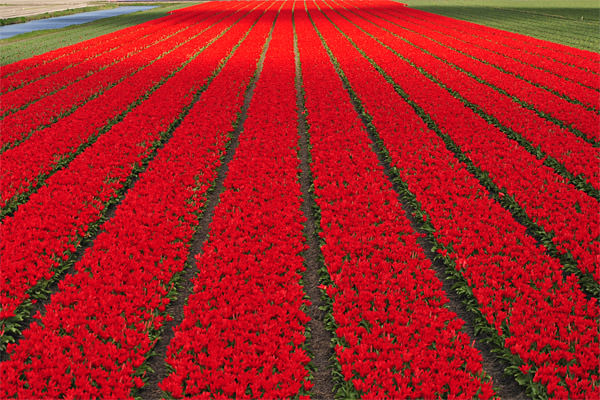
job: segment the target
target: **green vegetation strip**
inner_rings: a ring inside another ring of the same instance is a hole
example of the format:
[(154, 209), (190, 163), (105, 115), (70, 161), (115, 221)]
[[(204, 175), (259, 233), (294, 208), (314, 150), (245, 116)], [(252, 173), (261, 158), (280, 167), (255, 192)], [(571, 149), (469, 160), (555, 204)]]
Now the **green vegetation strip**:
[(23, 23), (31, 21), (75, 14), (84, 12), (88, 12), (100, 10), (116, 8), (118, 5), (114, 3), (109, 3), (96, 6), (90, 6), (70, 9), (62, 10), (51, 12), (47, 12), (39, 14), (27, 16), (23, 16), (8, 18), (0, 19), (0, 26)]
[[(11, 38), (0, 40), (0, 66), (5, 65), (59, 48), (67, 46), (132, 26), (165, 16), (171, 11), (197, 4), (185, 2), (186, 3), (151, 3), (159, 6), (149, 10), (102, 19), (79, 25), (74, 25), (60, 29), (38, 31), (15, 36)], [(143, 5), (134, 2), (133, 5)]]
[(540, 39), (563, 44), (585, 50), (598, 52), (600, 48), (600, 30), (598, 26), (600, 19), (600, 3), (596, 0), (572, 0), (568, 1), (560, 0), (399, 0), (411, 7), (433, 13), (534, 37)]

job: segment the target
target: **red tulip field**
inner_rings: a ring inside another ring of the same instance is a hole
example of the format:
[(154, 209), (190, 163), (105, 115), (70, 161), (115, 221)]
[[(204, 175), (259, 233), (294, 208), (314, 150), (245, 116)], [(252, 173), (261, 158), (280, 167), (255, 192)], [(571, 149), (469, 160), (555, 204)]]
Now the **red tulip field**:
[(600, 398), (600, 54), (425, 12), (388, 0), (291, 0), (210, 2), (174, 10), (169, 15), (1, 67), (0, 80), (0, 398), (343, 398)]

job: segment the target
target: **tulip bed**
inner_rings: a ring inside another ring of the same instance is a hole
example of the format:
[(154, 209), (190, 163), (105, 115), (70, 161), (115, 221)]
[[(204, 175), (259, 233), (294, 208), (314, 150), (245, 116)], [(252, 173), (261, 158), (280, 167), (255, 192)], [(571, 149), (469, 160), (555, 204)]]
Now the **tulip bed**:
[[(197, 48), (197, 43), (190, 43), (191, 39), (204, 39), (211, 38), (211, 24), (199, 23), (203, 18), (199, 18), (186, 27), (168, 25), (165, 29), (159, 30), (148, 38), (142, 38), (140, 46), (128, 46), (129, 55), (88, 77), (57, 91), (54, 95), (39, 98), (24, 109), (18, 109), (13, 113), (6, 114), (2, 123), (15, 128), (10, 130), (7, 135), (3, 135), (0, 144), (3, 151), (50, 127), (59, 120), (63, 124), (67, 115), (76, 120), (81, 121), (80, 114), (88, 115), (90, 108), (97, 111), (99, 104), (107, 104), (115, 97), (115, 92), (128, 95), (121, 107), (109, 105), (110, 114), (95, 112), (102, 123), (109, 120), (152, 86), (144, 86), (154, 82), (144, 75), (169, 61), (171, 69), (177, 67), (176, 60), (189, 58), (191, 54), (182, 53)], [(3, 103), (10, 103), (8, 98), (39, 86), (35, 83), (0, 96)], [(121, 86), (114, 88), (117, 83), (134, 83), (135, 87), (125, 90)], [(213, 23), (219, 19), (220, 13), (215, 13), (208, 17)], [(169, 57), (164, 56), (176, 50), (179, 51)], [(71, 69), (66, 69), (65, 74), (70, 75)], [(54, 80), (56, 76), (49, 76), (47, 80)], [(181, 58), (173, 58), (176, 54)], [(86, 48), (84, 52), (89, 54)]]
[[(314, 307), (304, 277), (308, 268), (318, 268), (323, 320), (330, 336), (332, 396), (343, 398), (494, 398), (500, 393), (487, 367), (497, 365), (524, 395), (534, 398), (599, 398), (600, 308), (599, 146), (600, 64), (597, 54), (418, 11), (388, 0), (289, 0), (273, 1), (211, 2), (174, 11), (168, 16), (3, 67), (0, 73), (0, 353), (0, 398), (142, 398), (150, 383), (167, 398), (304, 398), (312, 393), (314, 369), (309, 307)], [(303, 232), (308, 217), (316, 227), (320, 246), (309, 250)], [(474, 341), (486, 341), (494, 356), (482, 355)], [(179, 309), (175, 304), (186, 284), (192, 288)], [(470, 337), (462, 327), (467, 316), (476, 334)], [(303, 194), (300, 177), (308, 176), (310, 189)], [(303, 213), (302, 202), (312, 203), (312, 215)], [(307, 149), (309, 159), (302, 165), (300, 147)], [(193, 279), (184, 283), (184, 272), (192, 270)], [(157, 357), (165, 372), (154, 371)]]
[[(577, 189), (535, 156), (509, 138), (495, 125), (470, 110), (457, 98), (463, 90), (450, 93), (423, 74), (411, 74), (415, 67), (401, 58), (413, 56), (407, 51), (399, 52), (392, 49), (380, 47), (378, 41), (361, 30), (349, 20), (342, 17), (336, 22), (362, 50), (396, 85), (437, 125), (449, 142), (458, 147), (461, 153), (467, 153), (473, 165), (486, 171), (497, 189), (515, 199), (514, 207), (525, 209), (531, 221), (554, 235), (558, 251), (569, 254), (576, 260), (583, 273), (590, 275), (590, 279), (597, 285), (600, 281), (600, 270), (597, 266), (597, 256), (600, 252), (600, 221), (596, 219), (582, 221), (580, 215), (593, 215), (598, 209), (598, 200), (591, 195)], [(505, 113), (504, 108), (495, 103), (486, 103), (494, 112)], [(591, 147), (590, 152), (597, 165), (598, 150)], [(582, 141), (581, 146), (592, 147), (587, 143)], [(447, 107), (439, 107), (439, 102), (444, 102)], [(436, 80), (442, 84), (448, 80)], [(551, 210), (563, 210), (559, 214)], [(345, 15), (342, 9), (339, 15)], [(468, 125), (468, 130), (462, 129)]]
[(303, 309), (307, 304), (300, 282), (303, 265), (300, 253), (305, 247), (302, 232), (301, 191), (297, 177), (299, 161), (297, 154), (298, 137), (295, 105), (293, 36), (292, 32), (291, 3), (283, 5), (275, 23), (261, 74), (257, 82), (235, 155), (229, 164), (223, 191), (210, 226), (210, 236), (197, 260), (199, 272), (194, 281), (194, 289), (184, 310), (185, 315), (168, 349), (167, 362), (175, 371), (160, 385), (174, 397), (215, 395), (220, 397), (285, 398), (300, 394), (310, 388), (308, 364), (310, 359), (304, 348), (307, 316)]
[[(208, 20), (206, 24), (214, 24), (208, 29), (192, 32), (191, 40), (185, 40), (181, 43), (182, 38), (173, 37), (174, 43), (162, 43), (166, 48), (160, 45), (149, 54), (151, 64), (128, 77), (130, 71), (125, 72), (126, 79), (122, 80), (120, 85), (116, 86), (90, 101), (65, 118), (58, 120), (55, 124), (35, 130), (28, 140), (2, 154), (3, 163), (8, 167), (3, 168), (1, 178), (3, 184), (0, 196), (0, 203), (8, 209), (14, 208), (32, 191), (43, 184), (48, 176), (72, 160), (85, 149), (92, 145), (106, 132), (112, 132), (111, 128), (123, 126), (123, 121), (130, 111), (139, 112), (139, 104), (146, 98), (156, 98), (159, 94), (149, 95), (159, 88), (168, 77), (173, 74), (204, 48), (210, 45), (223, 30), (228, 28), (231, 20), (215, 25), (213, 20)], [(127, 67), (134, 70), (146, 62), (132, 59)], [(9, 117), (26, 118), (29, 108)], [(58, 98), (48, 97), (48, 101), (63, 101), (57, 92)], [(5, 123), (9, 126), (17, 122), (10, 119)], [(170, 83), (160, 91), (165, 91), (174, 83)], [(73, 88), (77, 97), (81, 88)], [(177, 47), (170, 51), (173, 44)], [(72, 93), (65, 93), (70, 98)], [(44, 113), (35, 115), (43, 117)], [(222, 19), (216, 15), (214, 19)], [(185, 86), (179, 90), (185, 91)], [(153, 112), (158, 114), (160, 109)]]
[[(296, 20), (305, 102), (312, 149), (312, 166), (317, 203), (321, 211), (321, 236), (325, 241), (322, 251), (331, 282), (323, 287), (332, 302), (336, 336), (339, 340), (336, 350), (344, 380), (351, 383), (340, 392), (346, 397), (351, 397), (353, 391), (369, 398), (431, 398), (440, 396), (489, 398), (493, 393), (491, 385), (483, 375), (480, 356), (460, 330), (462, 322), (443, 306), (447, 301), (429, 261), (417, 243), (417, 234), (412, 230), (399, 201), (369, 145), (370, 140), (343, 87), (305, 12), (301, 10)], [(398, 360), (403, 360), (402, 369), (398, 368)], [(339, 147), (338, 151), (332, 152), (331, 147)]]

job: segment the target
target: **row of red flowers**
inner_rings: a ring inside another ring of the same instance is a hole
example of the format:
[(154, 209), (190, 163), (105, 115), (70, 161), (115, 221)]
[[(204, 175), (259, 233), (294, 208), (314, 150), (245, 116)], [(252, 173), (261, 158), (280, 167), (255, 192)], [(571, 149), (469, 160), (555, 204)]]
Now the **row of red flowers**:
[[(400, 29), (395, 25), (378, 20), (376, 26), (353, 13), (337, 8), (338, 11), (356, 25), (376, 38), (380, 42), (391, 49), (414, 66), (427, 72), (451, 92), (457, 93), (473, 107), (479, 108), (484, 116), (495, 118), (499, 128), (512, 130), (517, 139), (526, 139), (532, 149), (540, 149), (563, 164), (570, 173), (576, 176), (582, 174), (584, 181), (597, 190), (600, 189), (600, 171), (597, 164), (600, 160), (598, 150), (584, 140), (540, 117), (533, 111), (523, 107), (509, 97), (495, 91), (490, 87), (457, 71), (445, 62), (455, 52), (424, 39), (419, 35)], [(400, 39), (400, 37), (418, 45), (419, 49)], [(600, 122), (600, 118), (596, 116), (595, 126)], [(543, 152), (540, 156), (547, 157)]]
[(4, 93), (46, 77), (64, 71), (90, 59), (103, 55), (108, 51), (116, 50), (131, 45), (130, 41), (144, 39), (160, 30), (170, 26), (174, 28), (178, 25), (182, 28), (187, 27), (191, 17), (199, 21), (212, 13), (226, 11), (224, 7), (215, 7), (211, 4), (201, 7), (187, 7), (188, 14), (174, 15), (167, 15), (141, 24), (126, 28), (69, 46), (63, 47), (31, 58), (25, 59), (3, 67), (0, 73), (0, 93)]
[[(260, 51), (270, 28), (254, 28), (190, 111), (167, 144), (163, 147), (117, 209), (115, 216), (102, 226), (102, 232), (80, 262), (75, 265), (75, 273), (66, 277), (60, 284), (60, 291), (53, 295), (45, 314), (24, 333), (25, 339), (7, 349), (9, 360), (0, 364), (4, 380), (0, 385), (3, 397), (34, 398), (48, 397), (83, 398), (128, 398), (144, 385), (144, 364), (167, 316), (165, 311), (172, 295), (173, 277), (183, 270), (189, 251), (191, 239), (209, 190), (214, 183), (233, 125), (243, 102), (243, 93), (256, 66), (251, 62)], [(234, 27), (241, 35), (263, 11), (259, 9), (249, 18), (248, 23)], [(196, 80), (194, 69), (187, 69), (187, 79)], [(214, 53), (212, 62), (218, 62), (223, 54)], [(162, 108), (167, 107), (172, 99), (166, 98)]]
[[(548, 87), (552, 90), (564, 89), (564, 94), (570, 95), (569, 91), (580, 85), (585, 88), (584, 92), (588, 95), (599, 89), (597, 80), (593, 77), (598, 73), (598, 59), (594, 60), (592, 52), (575, 49), (581, 59), (575, 61), (568, 55), (556, 59), (556, 52), (550, 57), (546, 54), (540, 55), (538, 50), (533, 54), (523, 51), (527, 45), (520, 42), (507, 45), (502, 42), (507, 40), (506, 36), (497, 43), (498, 35), (490, 36), (494, 39), (480, 38), (480, 25), (469, 27), (467, 22), (458, 29), (452, 29), (446, 32), (452, 36), (481, 50), (481, 54), (494, 54), (498, 57), (492, 56), (494, 60), (499, 61), (497, 65), (545, 87), (548, 79), (552, 82)], [(405, 14), (423, 21), (435, 22), (435, 26), (447, 26), (444, 20), (438, 16), (411, 9)], [(598, 106), (591, 103), (592, 108)], [(535, 72), (539, 74), (537, 78)]]
[[(420, 10), (408, 9), (402, 9), (402, 16), (418, 23), (430, 29), (449, 36), (453, 37), (463, 43), (462, 48), (472, 46), (486, 50), (501, 56), (498, 60), (502, 60), (503, 58), (510, 59), (529, 67), (533, 70), (542, 71), (543, 76), (550, 76), (548, 73), (596, 90), (600, 90), (600, 83), (595, 72), (561, 62), (554, 59), (545, 57), (541, 55), (525, 51), (524, 46), (520, 46), (513, 43), (512, 46), (507, 46), (494, 40), (483, 38), (479, 36), (479, 29), (474, 27), (470, 29), (465, 25), (461, 31), (453, 29), (448, 29), (447, 25), (436, 19), (434, 23), (431, 14), (424, 13)], [(587, 56), (592, 56), (591, 51)]]
[(600, 272), (597, 255), (600, 251), (600, 221), (592, 216), (597, 214), (598, 202), (594, 198), (578, 190), (533, 155), (508, 138), (498, 129), (466, 107), (462, 102), (420, 73), (413, 67), (357, 28), (345, 19), (337, 17), (336, 22), (345, 33), (377, 63), (396, 83), (460, 149), (475, 165), (485, 171), (502, 192), (514, 197), (516, 201), (533, 221), (555, 236), (554, 241), (559, 252), (570, 253), (582, 272), (592, 274), (596, 283), (600, 283)]
[[(4, 94), (25, 86), (41, 79), (61, 73), (68, 69), (78, 66), (83, 63), (112, 51), (116, 50), (120, 48), (129, 41), (140, 37), (135, 30), (129, 30), (126, 32), (117, 31), (116, 34), (109, 34), (90, 42), (84, 47), (83, 46), (77, 51), (69, 51), (61, 57), (52, 61), (42, 62), (34, 67), (17, 72), (0, 78), (0, 94)], [(152, 32), (152, 25), (139, 25), (139, 32), (142, 38)], [(117, 39), (122, 38), (125, 42)]]
[[(61, 270), (88, 231), (101, 217), (106, 204), (116, 198), (136, 169), (140, 169), (145, 159), (152, 157), (152, 152), (170, 134), (170, 130), (199, 89), (203, 87), (225, 57), (248, 30), (254, 21), (249, 15), (234, 26), (240, 15), (231, 15), (216, 26), (217, 32), (230, 28), (223, 36), (189, 62), (116, 125), (73, 160), (67, 169), (61, 170), (48, 179), (45, 186), (31, 196), (28, 202), (20, 206), (14, 215), (5, 219), (0, 229), (3, 239), (0, 248), (2, 255), (2, 266), (0, 288), (0, 322), (4, 327), (11, 324), (23, 315), (15, 315), (19, 306), (30, 298), (30, 290), (40, 283), (52, 278), (56, 269)], [(178, 56), (185, 60), (201, 51), (201, 46), (206, 44), (207, 37), (204, 41), (192, 41), (184, 53)], [(180, 64), (180, 59), (176, 58), (171, 62), (166, 61), (161, 70), (155, 71), (158, 77), (167, 75)], [(4, 334), (3, 342), (9, 339)]]
[(440, 15), (436, 15), (420, 10), (410, 10), (426, 19), (432, 20), (439, 24), (461, 33), (467, 33), (477, 37), (485, 39), (494, 44), (499, 44), (505, 47), (512, 48), (521, 49), (525, 52), (538, 55), (548, 59), (554, 61), (567, 65), (571, 65), (596, 74), (600, 73), (600, 59), (594, 56), (590, 57), (590, 52), (576, 48), (527, 36), (523, 34), (515, 33), (451, 18)]
[[(151, 65), (150, 71), (158, 68), (161, 64), (169, 63), (172, 70), (187, 59), (181, 56), (182, 52), (190, 50), (192, 39), (206, 40), (216, 35), (216, 28), (209, 29), (220, 17), (214, 14), (209, 20), (196, 22), (188, 29), (181, 31), (180, 27), (162, 30), (166, 40), (159, 39), (161, 34), (157, 31), (158, 42), (152, 44), (123, 61), (106, 68), (89, 79), (84, 79), (53, 95), (44, 98), (24, 110), (7, 116), (2, 121), (4, 128), (0, 140), (0, 145), (4, 148), (13, 146), (32, 136), (36, 136), (48, 129), (78, 129), (81, 125), (101, 127), (117, 116), (151, 87), (155, 81), (147, 79), (144, 75), (151, 72), (144, 72)], [(52, 127), (57, 121), (65, 124), (70, 123), (77, 126), (57, 128)], [(118, 99), (121, 106), (110, 106), (108, 114), (105, 107)], [(96, 124), (86, 121), (93, 115), (97, 118)], [(172, 53), (175, 49), (179, 52)]]
[[(436, 21), (423, 21), (418, 24), (412, 22), (406, 15), (409, 11), (383, 14), (375, 10), (372, 14), (379, 18), (372, 19), (370, 15), (362, 14), (390, 31), (406, 38), (420, 47), (442, 57), (445, 61), (469, 72), (475, 76), (522, 103), (526, 104), (529, 108), (553, 117), (566, 126), (571, 126), (584, 134), (588, 141), (598, 142), (598, 129), (599, 117), (597, 113), (586, 109), (580, 105), (571, 103), (564, 99), (514, 76), (503, 72), (487, 63), (486, 59), (473, 58), (469, 53), (470, 46), (446, 34), (448, 30)], [(391, 23), (381, 23), (387, 20)]]
[[(4, 207), (11, 202), (19, 202), (19, 197), (40, 185), (45, 177), (66, 164), (83, 149), (92, 144), (125, 115), (173, 73), (208, 45), (231, 24), (231, 20), (219, 23), (223, 16), (215, 15), (202, 23), (200, 23), (160, 44), (143, 52), (129, 60), (132, 64), (125, 62), (115, 65), (109, 74), (112, 80), (121, 80), (120, 83), (51, 126), (34, 132), (28, 140), (2, 154), (0, 159), (4, 167), (0, 173), (0, 205)], [(23, 117), (30, 121), (37, 117), (28, 116), (28, 109), (23, 111)], [(70, 107), (71, 96), (66, 96), (64, 107)], [(7, 137), (11, 133), (13, 126), (7, 123)], [(234, 19), (239, 18), (239, 14), (231, 14)], [(70, 89), (75, 90), (77, 85), (73, 85)], [(161, 113), (157, 108), (154, 113)], [(133, 75), (127, 76), (137, 70)]]
[[(483, 373), (480, 353), (470, 345), (469, 337), (460, 331), (463, 322), (444, 306), (448, 301), (430, 263), (417, 243), (417, 237), (405, 216), (398, 198), (370, 146), (370, 140), (343, 87), (316, 32), (302, 9), (295, 18), (305, 94), (305, 105), (308, 116), (315, 194), (321, 217), (320, 224), (325, 243), (321, 248), (332, 283), (324, 287), (333, 302), (333, 316), (337, 328), (334, 333), (340, 339), (336, 349), (343, 379), (365, 398), (488, 398), (494, 395), (491, 382)], [(348, 399), (342, 384), (337, 394)]]
[[(470, 45), (467, 50), (469, 55), (490, 64), (504, 72), (508, 73), (542, 88), (552, 93), (556, 93), (562, 97), (570, 101), (574, 101), (596, 111), (600, 108), (598, 102), (598, 90), (587, 87), (553, 74), (523, 64), (517, 61), (492, 51)], [(465, 43), (460, 40), (456, 47), (461, 49), (465, 47)]]
[[(292, 35), (291, 2), (285, 2), (276, 20), (260, 77), (257, 83), (234, 157), (229, 164), (223, 192), (210, 225), (209, 240), (204, 244), (202, 254), (197, 257), (198, 274), (194, 280), (194, 289), (184, 310), (184, 318), (168, 348), (167, 361), (174, 371), (159, 386), (175, 398), (191, 396), (199, 398), (287, 398), (301, 395), (311, 386), (307, 365), (310, 360), (304, 348), (307, 317), (303, 309), (308, 304), (299, 281), (304, 268), (301, 253), (305, 247), (302, 234), (304, 217), (300, 209), (301, 197), (299, 180), (298, 139), (295, 103), (293, 39)], [(276, 13), (274, 9), (258, 22), (269, 25)]]
[[(76, 54), (82, 51), (85, 59), (90, 50), (96, 46), (102, 47), (110, 43), (117, 44), (124, 38), (131, 34), (135, 35), (138, 30), (142, 32), (153, 25), (162, 23), (164, 19), (168, 19), (172, 17), (168, 15), (161, 18), (151, 20), (139, 25), (136, 25), (97, 37), (80, 42), (28, 58), (3, 66), (0, 72), (1, 88), (0, 92), (3, 94), (10, 85), (4, 86), (6, 82), (13, 82), (13, 77), (20, 74), (24, 77), (35, 76), (39, 77), (48, 74), (55, 73), (69, 66), (72, 63), (65, 63), (61, 61), (62, 58), (70, 56), (77, 57)], [(40, 73), (28, 72), (32, 69), (39, 69)], [(22, 83), (15, 82), (18, 86)], [(56, 63), (52, 67), (51, 63)]]
[[(63, 57), (61, 60), (71, 66), (56, 73), (37, 80), (32, 84), (26, 85), (10, 92), (0, 95), (0, 115), (16, 112), (26, 113), (30, 110), (23, 110), (33, 103), (58, 92), (65, 91), (71, 91), (69, 106), (74, 106), (86, 100), (95, 93), (104, 89), (119, 81), (122, 76), (130, 75), (124, 71), (120, 74), (113, 69), (98, 75), (98, 73), (117, 63), (125, 61), (135, 66), (137, 62), (128, 60), (132, 56), (141, 52), (151, 46), (159, 45), (171, 36), (186, 30), (195, 23), (201, 22), (180, 16), (172, 17), (173, 21), (167, 20), (162, 25), (154, 26), (154, 32), (142, 31), (136, 36), (133, 31), (130, 38), (122, 38), (127, 41), (117, 48), (115, 43), (109, 43), (102, 47), (98, 46), (78, 52), (72, 56)], [(13, 75), (9, 78), (16, 79), (20, 78), (22, 82), (32, 82), (29, 76), (22, 77)], [(25, 71), (31, 75), (39, 73), (38, 68)], [(78, 61), (70, 59), (76, 57), (84, 57), (83, 61), (73, 66)], [(53, 65), (44, 65), (41, 69), (49, 68), (53, 69)], [(77, 83), (72, 89), (70, 86)], [(138, 64), (138, 68), (142, 65)]]
[[(416, 198), (417, 214), (434, 225), (433, 236), (441, 247), (439, 251), (455, 268), (464, 281), (463, 293), (470, 293), (475, 300), (474, 309), (492, 329), (489, 333), (494, 333), (508, 352), (507, 357), (519, 381), (529, 387), (530, 394), (535, 394), (541, 383), (544, 391), (555, 397), (595, 397), (600, 389), (597, 360), (599, 355), (599, 335), (596, 320), (600, 314), (596, 299), (586, 300), (573, 277), (563, 278), (560, 264), (545, 255), (525, 233), (525, 228), (514, 221), (509, 213), (489, 198), (489, 194), (444, 145), (441, 140), (373, 67), (331, 24), (323, 22), (317, 24), (374, 125), (389, 152), (391, 160), (408, 189), (407, 194)], [(371, 55), (377, 52), (383, 55), (380, 60), (397, 63), (395, 56), (382, 54), (380, 47), (362, 43), (361, 47)], [(416, 85), (405, 72), (399, 81), (405, 86)], [(343, 21), (332, 12), (326, 13), (342, 27)], [(437, 102), (438, 109), (452, 110), (445, 102)], [(426, 85), (417, 87), (426, 94), (430, 94)], [(351, 37), (358, 40), (358, 32)]]

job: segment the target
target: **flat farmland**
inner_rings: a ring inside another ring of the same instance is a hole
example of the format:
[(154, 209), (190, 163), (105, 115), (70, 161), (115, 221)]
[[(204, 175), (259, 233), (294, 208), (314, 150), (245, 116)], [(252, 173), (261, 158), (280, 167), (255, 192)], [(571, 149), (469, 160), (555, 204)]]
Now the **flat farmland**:
[(391, 0), (215, 1), (171, 10), (167, 14), (3, 65), (0, 70), (0, 397), (5, 398), (511, 398), (598, 398), (600, 394), (600, 268), (600, 60), (599, 53), (455, 18)]
[(600, 31), (597, 27), (600, 22), (600, 8), (596, 0), (575, 0), (571, 1), (555, 0), (406, 0), (409, 6), (433, 13), (468, 21), (500, 29), (524, 34), (540, 39), (551, 41), (596, 52), (600, 51)]

